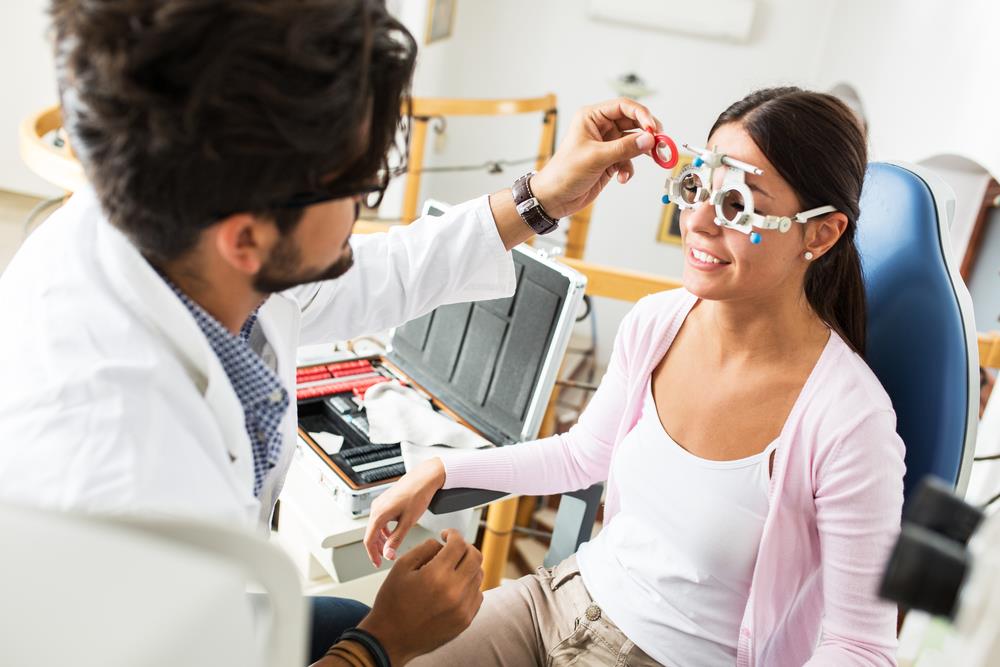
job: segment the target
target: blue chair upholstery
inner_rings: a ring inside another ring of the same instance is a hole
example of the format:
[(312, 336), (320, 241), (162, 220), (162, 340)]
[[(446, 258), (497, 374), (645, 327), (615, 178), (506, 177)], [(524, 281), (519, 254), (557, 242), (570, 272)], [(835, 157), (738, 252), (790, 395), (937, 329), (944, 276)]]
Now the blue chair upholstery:
[(868, 308), (867, 360), (889, 395), (897, 415), (897, 430), (906, 446), (905, 492), (907, 500), (925, 476), (932, 474), (952, 484), (961, 495), (966, 489), (974, 451), (979, 399), (978, 351), (971, 299), (959, 272), (951, 248), (949, 228), (954, 209), (954, 192), (940, 178), (925, 169), (911, 165), (871, 163), (861, 201), (858, 242), (866, 285)]

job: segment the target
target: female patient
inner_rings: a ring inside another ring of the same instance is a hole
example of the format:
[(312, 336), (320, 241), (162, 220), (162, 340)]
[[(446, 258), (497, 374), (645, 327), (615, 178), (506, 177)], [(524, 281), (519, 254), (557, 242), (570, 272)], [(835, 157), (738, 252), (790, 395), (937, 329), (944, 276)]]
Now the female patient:
[[(641, 300), (621, 323), (606, 376), (578, 424), (565, 434), (530, 443), (426, 462), (375, 502), (365, 543), (374, 562), (389, 557), (440, 487), (477, 487), (531, 495), (557, 494), (607, 480), (605, 528), (564, 563), (486, 593), (482, 609), (470, 628), (452, 643), (410, 664), (439, 666), (620, 665), (894, 665), (896, 609), (876, 599), (877, 581), (900, 522), (904, 454), (890, 401), (864, 360), (865, 299), (855, 234), (866, 163), (866, 140), (850, 110), (831, 96), (787, 88), (757, 91), (724, 111), (710, 131), (709, 147), (763, 170), (745, 177), (758, 214), (791, 217), (810, 210), (809, 220), (786, 229), (755, 230), (759, 237), (716, 224), (715, 206), (704, 202), (682, 212), (685, 259), (682, 288)], [(716, 169), (713, 188), (720, 189), (731, 167)], [(819, 214), (811, 210), (825, 205), (836, 210)]]

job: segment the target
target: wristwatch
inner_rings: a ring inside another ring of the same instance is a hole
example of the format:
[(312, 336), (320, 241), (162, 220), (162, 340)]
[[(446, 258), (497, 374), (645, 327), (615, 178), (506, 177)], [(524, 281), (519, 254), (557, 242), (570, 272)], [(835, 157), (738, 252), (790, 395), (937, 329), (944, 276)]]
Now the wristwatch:
[(517, 212), (525, 223), (537, 234), (542, 235), (554, 231), (558, 226), (558, 220), (554, 219), (546, 213), (539, 202), (530, 189), (530, 179), (536, 172), (530, 171), (516, 180), (512, 187), (513, 197)]

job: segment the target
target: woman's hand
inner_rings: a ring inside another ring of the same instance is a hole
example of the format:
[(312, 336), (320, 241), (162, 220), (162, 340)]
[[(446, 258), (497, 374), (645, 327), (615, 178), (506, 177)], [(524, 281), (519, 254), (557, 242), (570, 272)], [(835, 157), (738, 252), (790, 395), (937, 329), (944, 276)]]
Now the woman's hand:
[(635, 172), (631, 159), (652, 150), (655, 141), (649, 132), (627, 134), (627, 130), (652, 128), (659, 132), (660, 123), (645, 106), (626, 98), (620, 98), (580, 109), (575, 115), (555, 154), (538, 174), (532, 177), (530, 187), (545, 211), (554, 218), (561, 218), (572, 214), (590, 204), (616, 174), (620, 183), (626, 183)]
[[(410, 529), (427, 509), (435, 492), (441, 488), (445, 481), (445, 468), (440, 458), (433, 458), (422, 463), (405, 475), (373, 502), (371, 512), (364, 539), (365, 547), (372, 563), (377, 567), (381, 564), (383, 556), (391, 561), (395, 559), (397, 550)], [(396, 522), (396, 526), (390, 531), (389, 527), (390, 522)]]
[(358, 626), (374, 635), (386, 649), (392, 665), (404, 665), (416, 656), (433, 650), (452, 639), (469, 626), (481, 606), (483, 598), (480, 588), (483, 578), (481, 552), (466, 543), (457, 531), (449, 529), (442, 532), (443, 546), (434, 540), (429, 540), (412, 548), (393, 566), (379, 590), (371, 612)]

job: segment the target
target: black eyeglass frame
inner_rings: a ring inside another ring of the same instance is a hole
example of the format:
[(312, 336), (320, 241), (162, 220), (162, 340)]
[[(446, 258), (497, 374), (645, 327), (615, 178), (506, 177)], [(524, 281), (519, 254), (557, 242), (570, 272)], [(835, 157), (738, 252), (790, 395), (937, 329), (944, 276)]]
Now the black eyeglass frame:
[(353, 197), (363, 197), (362, 201), (364, 206), (369, 209), (375, 209), (381, 204), (386, 190), (392, 178), (405, 174), (408, 170), (408, 160), (404, 158), (403, 164), (390, 168), (379, 175), (379, 180), (378, 184), (351, 185), (295, 194), (288, 198), (277, 202), (270, 207), (276, 209), (287, 209), (302, 208), (332, 200)]
[(381, 183), (375, 185), (347, 187), (298, 193), (286, 199), (281, 200), (267, 207), (273, 209), (298, 209), (333, 200), (360, 197), (366, 207), (373, 209), (379, 206), (383, 198), (388, 182), (387, 178)]

